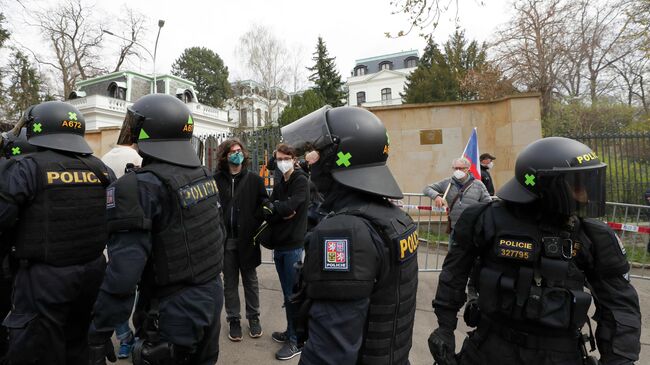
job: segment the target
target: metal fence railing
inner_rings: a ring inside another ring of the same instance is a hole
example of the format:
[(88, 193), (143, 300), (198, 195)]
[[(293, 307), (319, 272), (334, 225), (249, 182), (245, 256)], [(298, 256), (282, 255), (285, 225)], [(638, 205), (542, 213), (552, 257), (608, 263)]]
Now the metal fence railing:
[[(447, 219), (444, 209), (433, 208), (431, 199), (423, 194), (411, 193), (405, 193), (403, 200), (394, 202), (411, 216), (417, 224), (420, 243), (418, 249), (419, 271), (424, 272), (433, 272), (440, 271), (447, 252), (449, 236), (446, 232)], [(650, 206), (608, 202), (606, 206), (606, 216), (602, 218), (615, 230), (625, 249), (631, 266), (631, 277), (645, 279), (650, 279), (650, 254), (648, 250), (650, 242)], [(273, 263), (271, 251), (263, 249), (263, 263)]]

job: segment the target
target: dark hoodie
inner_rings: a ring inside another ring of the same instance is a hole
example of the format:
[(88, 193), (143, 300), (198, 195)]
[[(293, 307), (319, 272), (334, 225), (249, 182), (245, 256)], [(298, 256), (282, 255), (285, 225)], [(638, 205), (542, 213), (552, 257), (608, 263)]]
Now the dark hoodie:
[[(271, 200), (274, 206), (275, 213), (270, 222), (272, 229), (272, 234), (271, 243), (276, 249), (281, 250), (300, 248), (304, 246), (304, 239), (307, 228), (307, 211), (310, 199), (309, 195), (309, 182), (307, 174), (301, 170), (294, 170), (287, 182), (283, 178), (275, 183), (271, 196)], [(295, 215), (288, 219), (284, 218), (291, 216), (295, 211)]]

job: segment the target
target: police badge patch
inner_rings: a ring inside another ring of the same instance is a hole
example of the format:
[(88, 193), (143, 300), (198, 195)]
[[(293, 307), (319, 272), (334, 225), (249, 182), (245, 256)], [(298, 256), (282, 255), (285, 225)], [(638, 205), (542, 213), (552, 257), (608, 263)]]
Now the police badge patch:
[(106, 208), (114, 208), (115, 206), (115, 187), (110, 187), (106, 189)]
[(323, 271), (349, 271), (349, 243), (348, 239), (324, 239), (324, 250)]

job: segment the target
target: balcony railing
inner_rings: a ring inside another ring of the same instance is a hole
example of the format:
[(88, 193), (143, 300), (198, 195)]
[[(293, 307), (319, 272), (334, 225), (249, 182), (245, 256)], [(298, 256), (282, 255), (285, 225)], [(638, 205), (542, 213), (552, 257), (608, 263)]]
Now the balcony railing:
[(404, 101), (400, 98), (396, 98), (392, 99), (374, 101), (371, 101), (362, 103), (362, 106), (365, 107), (386, 106), (393, 105), (401, 105)]

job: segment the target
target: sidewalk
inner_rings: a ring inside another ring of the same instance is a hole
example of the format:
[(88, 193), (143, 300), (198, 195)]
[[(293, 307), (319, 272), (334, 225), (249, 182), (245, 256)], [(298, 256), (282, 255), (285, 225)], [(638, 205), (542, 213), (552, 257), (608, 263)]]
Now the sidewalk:
[[(278, 364), (294, 365), (299, 363), (299, 357), (286, 361), (277, 361), (273, 355), (282, 345), (273, 341), (270, 336), (273, 331), (280, 331), (285, 329), (286, 323), (284, 311), (282, 307), (282, 294), (278, 279), (273, 265), (263, 264), (258, 269), (258, 273), (260, 285), (261, 321), (264, 332), (262, 338), (254, 339), (247, 336), (248, 330), (246, 319), (242, 321), (244, 336), (243, 340), (237, 343), (231, 342), (227, 337), (228, 326), (225, 320), (225, 313), (222, 311), (222, 327), (220, 339), (220, 356), (218, 364), (230, 365), (241, 364)], [(431, 365), (433, 361), (428, 349), (427, 340), (436, 323), (431, 304), (438, 281), (438, 273), (419, 273), (419, 284), (413, 341), (413, 346), (410, 353), (410, 360), (412, 365)], [(640, 297), (643, 318), (650, 318), (650, 280), (632, 280)], [(641, 359), (636, 363), (641, 364), (650, 364), (650, 333), (648, 332), (649, 322), (644, 320), (643, 324), (641, 342)], [(467, 330), (462, 319), (459, 317), (459, 328), (456, 332), (456, 339), (457, 351), (459, 350)], [(242, 314), (244, 313), (243, 290), (240, 285), (240, 296), (242, 300)], [(118, 364), (131, 364), (127, 361), (118, 361)]]

